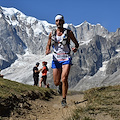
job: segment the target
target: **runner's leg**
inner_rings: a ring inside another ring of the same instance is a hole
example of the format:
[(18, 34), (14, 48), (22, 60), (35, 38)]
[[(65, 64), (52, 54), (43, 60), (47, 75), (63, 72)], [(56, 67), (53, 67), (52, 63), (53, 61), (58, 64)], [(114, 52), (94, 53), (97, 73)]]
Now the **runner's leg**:
[(46, 81), (47, 77), (47, 76), (44, 76), (43, 79), (44, 84), (47, 89)]
[(53, 70), (53, 75), (54, 83), (57, 87), (60, 83), (61, 75), (62, 71), (62, 68), (56, 68), (54, 69)]
[(65, 65), (63, 65), (62, 68), (62, 94), (63, 98), (66, 98), (67, 93), (68, 89), (68, 77), (71, 65), (67, 64)]
[(38, 79), (38, 77), (34, 77), (34, 85), (37, 86), (38, 84), (39, 77)]
[(39, 87), (42, 87), (42, 83), (43, 79), (42, 76), (39, 82)]

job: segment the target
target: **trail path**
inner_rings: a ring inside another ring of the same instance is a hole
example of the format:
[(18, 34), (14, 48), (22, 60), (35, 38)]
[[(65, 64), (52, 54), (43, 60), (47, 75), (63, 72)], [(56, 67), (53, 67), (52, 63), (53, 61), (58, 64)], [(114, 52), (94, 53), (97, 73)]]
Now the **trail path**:
[(73, 111), (73, 109), (77, 108), (75, 107), (79, 105), (84, 106), (83, 102), (82, 104), (79, 104), (75, 105), (75, 102), (78, 102), (83, 101), (83, 96), (84, 95), (80, 94), (78, 95), (67, 96), (67, 101), (68, 107), (64, 108), (61, 106), (61, 101), (62, 97), (61, 96), (57, 96), (52, 100), (48, 102), (44, 103), (44, 105), (45, 105), (47, 109), (45, 110), (43, 110), (43, 114), (41, 114), (40, 119), (41, 120), (63, 120), (68, 117), (70, 117)]
[[(39, 99), (26, 101), (28, 102), (23, 105), (20, 106), (22, 107), (18, 110), (19, 109), (14, 110), (13, 114), (10, 115), (12, 116), (8, 119), (4, 119), (7, 120), (66, 120), (66, 118), (70, 117), (71, 119), (73, 111), (74, 110), (79, 106), (82, 107), (86, 107), (87, 100), (84, 100), (84, 94), (80, 93), (73, 93), (75, 94), (67, 95), (67, 101), (68, 107), (64, 108), (61, 105), (62, 96), (56, 95), (58, 96), (53, 96), (49, 101), (41, 100)], [(101, 113), (95, 116), (90, 115), (96, 120), (114, 120), (110, 115)]]
[[(34, 101), (29, 101), (29, 103), (33, 106), (29, 107), (32, 109), (30, 110), (24, 111), (25, 114), (21, 115), (22, 116), (14, 115), (9, 119), (11, 120), (15, 120), (13, 119), (18, 120), (64, 120), (68, 117), (71, 117), (71, 115), (73, 111), (73, 108), (74, 110), (77, 106), (81, 106), (84, 107), (86, 102), (82, 102), (84, 101), (84, 95), (82, 94), (77, 94), (75, 95), (68, 95), (67, 97), (67, 101), (68, 107), (64, 108), (61, 105), (62, 96), (54, 96), (54, 98), (52, 98), (48, 101), (40, 100), (38, 99)], [(75, 104), (76, 103), (78, 104)], [(16, 118), (18, 119), (15, 119)]]

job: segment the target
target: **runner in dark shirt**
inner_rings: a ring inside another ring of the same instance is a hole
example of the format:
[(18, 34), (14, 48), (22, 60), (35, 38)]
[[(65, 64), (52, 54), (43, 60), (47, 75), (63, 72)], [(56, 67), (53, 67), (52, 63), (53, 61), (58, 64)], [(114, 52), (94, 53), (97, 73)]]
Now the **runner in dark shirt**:
[(38, 84), (39, 78), (39, 74), (41, 70), (42, 69), (38, 70), (39, 63), (37, 62), (35, 67), (33, 68), (33, 72), (34, 84), (36, 87)]

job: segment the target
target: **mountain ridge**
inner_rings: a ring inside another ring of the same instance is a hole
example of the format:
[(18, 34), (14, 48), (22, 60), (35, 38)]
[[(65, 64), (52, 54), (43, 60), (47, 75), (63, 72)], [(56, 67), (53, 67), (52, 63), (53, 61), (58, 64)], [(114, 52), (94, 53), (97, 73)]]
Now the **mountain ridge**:
[[(47, 43), (48, 39), (48, 36), (51, 31), (57, 27), (53, 24), (49, 24), (47, 21), (43, 21), (36, 19), (37, 18), (27, 16), (13, 8), (7, 8), (1, 7), (0, 10), (0, 42), (1, 46), (0, 51), (1, 52), (0, 59), (0, 67), (5, 70), (1, 70), (4, 75), (5, 73), (5, 77), (12, 80), (21, 82), (27, 84), (32, 84), (33, 80), (32, 79), (32, 68), (35, 64), (37, 61), (41, 62), (44, 60), (48, 61), (48, 65), (50, 69), (50, 71), (48, 74), (48, 81), (51, 85), (51, 87), (54, 87), (54, 84), (52, 80), (51, 71), (52, 71), (50, 67), (51, 65), (51, 58), (52, 60), (51, 54), (47, 56), (45, 56), (45, 47)], [(80, 46), (77, 53), (71, 53), (71, 54), (73, 58), (73, 65), (70, 72), (69, 79), (69, 84), (70, 88), (74, 88), (77, 90), (81, 86), (85, 87), (86, 86), (82, 84), (78, 86), (76, 85), (86, 76), (91, 76), (91, 77), (95, 75), (103, 65), (103, 62), (111, 60), (114, 56), (118, 56), (119, 59), (120, 55), (119, 57), (120, 41), (120, 31), (119, 27), (115, 32), (110, 32), (105, 28), (99, 24), (95, 25), (90, 24), (86, 21), (85, 21), (79, 25), (75, 26), (66, 23), (67, 28), (72, 30), (80, 45)], [(115, 66), (114, 68), (109, 71), (109, 77), (113, 74), (118, 71), (119, 70), (119, 66), (115, 60), (109, 64), (112, 66), (116, 65), (118, 69), (116, 70)], [(94, 87), (91, 85), (89, 85), (89, 88)], [(71, 46), (72, 48), (73, 44), (71, 41)], [(106, 73), (106, 69), (104, 72)], [(119, 81), (118, 79), (118, 83), (119, 85)], [(108, 80), (108, 84), (109, 86), (109, 82)], [(107, 76), (107, 74), (104, 75)], [(9, 11), (11, 10), (12, 12)], [(102, 74), (101, 77), (102, 79)]]

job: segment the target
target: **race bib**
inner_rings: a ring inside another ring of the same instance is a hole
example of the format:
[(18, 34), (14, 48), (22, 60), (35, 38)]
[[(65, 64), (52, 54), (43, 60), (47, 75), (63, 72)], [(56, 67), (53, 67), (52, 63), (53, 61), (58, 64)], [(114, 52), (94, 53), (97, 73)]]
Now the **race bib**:
[(69, 55), (64, 53), (54, 53), (55, 60), (56, 59), (59, 61), (65, 61), (69, 60)]

